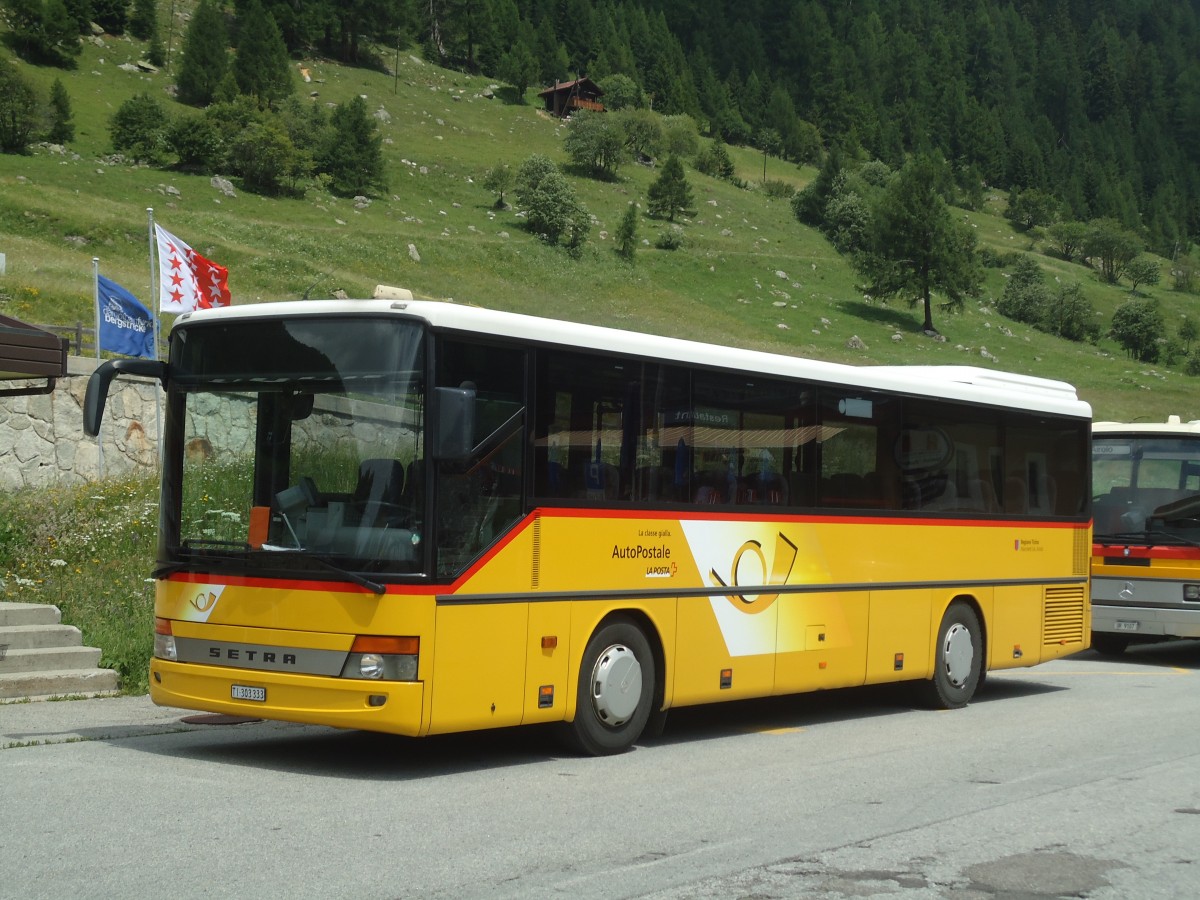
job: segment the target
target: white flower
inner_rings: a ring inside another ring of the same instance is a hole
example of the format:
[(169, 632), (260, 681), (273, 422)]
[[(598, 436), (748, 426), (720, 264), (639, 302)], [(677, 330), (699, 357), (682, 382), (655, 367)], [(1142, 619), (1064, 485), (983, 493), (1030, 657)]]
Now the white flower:
[(62, 559), (53, 559), (49, 561), (49, 565), (53, 567), (63, 567), (67, 565), (66, 561)]

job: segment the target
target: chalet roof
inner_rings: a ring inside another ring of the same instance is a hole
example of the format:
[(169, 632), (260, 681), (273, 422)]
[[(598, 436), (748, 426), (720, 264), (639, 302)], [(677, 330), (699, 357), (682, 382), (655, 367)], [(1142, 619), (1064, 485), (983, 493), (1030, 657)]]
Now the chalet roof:
[(558, 82), (553, 86), (540, 91), (538, 96), (542, 97), (561, 92), (573, 90), (577, 88), (588, 92), (595, 95), (603, 95), (603, 90), (594, 82), (590, 78), (585, 77), (566, 82)]
[[(10, 395), (44, 393), (53, 388), (54, 380), (67, 374), (67, 342), (53, 333), (0, 314), (0, 396)], [(5, 382), (16, 380), (47, 378), (47, 385), (20, 386), (11, 388), (2, 387)]]

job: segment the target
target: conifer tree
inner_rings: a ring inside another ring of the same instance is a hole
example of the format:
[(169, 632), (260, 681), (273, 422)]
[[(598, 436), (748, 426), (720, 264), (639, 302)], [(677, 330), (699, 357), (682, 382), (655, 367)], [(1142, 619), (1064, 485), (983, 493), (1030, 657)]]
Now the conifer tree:
[(74, 126), (71, 121), (72, 114), (69, 96), (61, 80), (56, 78), (52, 86), (50, 96), (50, 126), (47, 137), (50, 142), (58, 144), (65, 144), (74, 139)]
[(127, 24), (127, 16), (128, 0), (92, 0), (92, 13), (95, 21), (109, 34), (120, 35), (124, 34)]
[(504, 54), (501, 60), (497, 74), (500, 78), (514, 87), (518, 103), (524, 103), (525, 94), (531, 84), (537, 78), (538, 68), (537, 63), (525, 43), (519, 41), (513, 48)]
[(13, 154), (25, 154), (38, 122), (39, 106), (34, 88), (22, 75), (14, 64), (4, 55), (0, 53), (0, 153)]
[(923, 332), (937, 335), (932, 319), (933, 293), (936, 289), (947, 298), (941, 307), (954, 310), (962, 308), (965, 296), (976, 296), (984, 278), (975, 250), (976, 236), (970, 228), (954, 220), (944, 198), (948, 176), (947, 165), (939, 158), (923, 155), (909, 162), (887, 186), (872, 219), (871, 249), (856, 257), (854, 264), (869, 282), (864, 290), (878, 298), (902, 297), (912, 306), (921, 303), (923, 307)]
[(669, 221), (673, 222), (677, 213), (681, 213), (690, 208), (693, 200), (691, 188), (686, 179), (682, 164), (677, 155), (672, 155), (667, 160), (660, 175), (649, 187), (647, 197), (650, 215), (660, 217), (665, 216)]
[(239, 18), (239, 35), (233, 70), (240, 92), (256, 98), (262, 107), (272, 107), (293, 93), (294, 89), (290, 64), (282, 35), (274, 19), (257, 0), (249, 0)]
[(638, 221), (637, 204), (631, 201), (628, 205), (616, 232), (615, 238), (616, 244), (616, 252), (623, 258), (630, 262), (634, 261), (637, 241)]
[(365, 101), (361, 96), (355, 96), (350, 102), (341, 104), (332, 112), (325, 140), (317, 158), (317, 170), (330, 176), (330, 190), (337, 195), (346, 196), (366, 195), (375, 190), (386, 190), (387, 185), (382, 150), (382, 138), (374, 122), (368, 114)]
[(134, 0), (133, 7), (133, 13), (129, 21), (129, 32), (132, 37), (145, 41), (149, 40), (157, 33), (156, 5), (155, 0)]
[(198, 106), (206, 106), (214, 101), (218, 86), (228, 71), (227, 47), (228, 39), (223, 18), (213, 0), (201, 0), (184, 36), (179, 72), (176, 81), (178, 98), (181, 102)]

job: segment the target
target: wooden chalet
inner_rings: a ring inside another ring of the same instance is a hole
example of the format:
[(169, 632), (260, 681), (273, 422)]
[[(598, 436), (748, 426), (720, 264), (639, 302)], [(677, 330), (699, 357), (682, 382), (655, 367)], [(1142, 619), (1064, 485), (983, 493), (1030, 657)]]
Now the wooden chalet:
[[(0, 314), (0, 397), (48, 393), (54, 389), (56, 379), (67, 375), (67, 340), (52, 333)], [(46, 379), (45, 385), (25, 384), (28, 379)], [(8, 382), (19, 382), (18, 386), (8, 387)]]
[(589, 79), (584, 77), (572, 81), (558, 83), (540, 92), (539, 96), (543, 98), (546, 111), (558, 117), (565, 117), (578, 110), (604, 111), (604, 107), (599, 98), (603, 95), (603, 91)]

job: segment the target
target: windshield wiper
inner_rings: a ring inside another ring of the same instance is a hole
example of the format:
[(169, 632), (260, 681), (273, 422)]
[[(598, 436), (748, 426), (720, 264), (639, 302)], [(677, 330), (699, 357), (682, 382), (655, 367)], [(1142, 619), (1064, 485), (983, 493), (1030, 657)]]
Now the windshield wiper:
[(386, 588), (381, 584), (370, 579), (356, 572), (346, 569), (326, 558), (304, 551), (304, 557), (312, 560), (332, 571), (343, 576), (352, 582), (376, 594), (381, 596), (386, 592)]
[(1118, 543), (1122, 542), (1161, 543), (1179, 546), (1188, 546), (1200, 548), (1200, 542), (1189, 539), (1176, 534), (1160, 530), (1146, 530), (1138, 532), (1126, 532), (1107, 534), (1093, 534), (1093, 540)]

